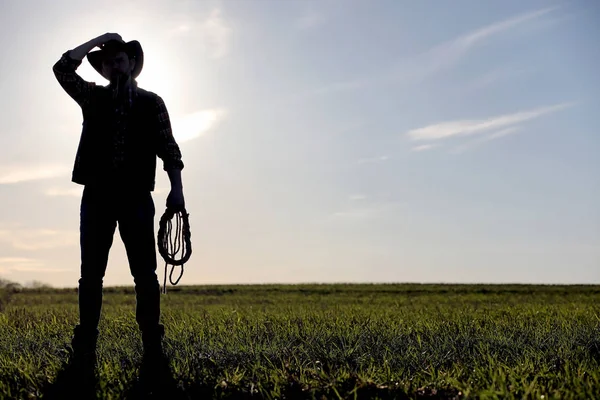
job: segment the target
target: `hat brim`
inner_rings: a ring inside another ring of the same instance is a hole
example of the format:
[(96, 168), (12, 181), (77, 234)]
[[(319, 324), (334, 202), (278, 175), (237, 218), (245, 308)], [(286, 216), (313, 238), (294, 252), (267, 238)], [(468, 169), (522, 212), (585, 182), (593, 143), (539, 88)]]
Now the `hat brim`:
[[(140, 74), (143, 67), (144, 59), (144, 54), (141, 45), (137, 40), (135, 40), (125, 43), (126, 53), (130, 56), (128, 57), (135, 59), (135, 65), (131, 76), (135, 79)], [(87, 54), (88, 61), (96, 71), (106, 79), (110, 81), (110, 77), (105, 76), (102, 71), (102, 62), (106, 54), (106, 50), (100, 50), (94, 51)]]

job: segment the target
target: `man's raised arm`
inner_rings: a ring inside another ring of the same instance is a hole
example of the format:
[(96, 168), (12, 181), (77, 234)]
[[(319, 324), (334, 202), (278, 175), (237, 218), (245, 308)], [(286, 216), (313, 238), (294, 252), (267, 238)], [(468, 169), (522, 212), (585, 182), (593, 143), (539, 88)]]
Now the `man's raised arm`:
[(185, 206), (183, 191), (183, 187), (181, 175), (181, 171), (184, 167), (181, 151), (176, 141), (173, 136), (172, 131), (169, 114), (162, 98), (157, 95), (155, 109), (155, 120), (157, 124), (157, 156), (163, 160), (163, 169), (167, 172), (171, 185), (171, 190), (167, 198), (167, 207), (179, 208)]
[(92, 82), (88, 82), (81, 78), (76, 72), (77, 68), (81, 65), (83, 58), (95, 47), (105, 43), (110, 40), (117, 40), (122, 41), (121, 36), (115, 33), (107, 33), (91, 40), (75, 48), (64, 53), (60, 59), (54, 64), (53, 69), (56, 78), (63, 89), (83, 108), (89, 101), (90, 96), (96, 84)]

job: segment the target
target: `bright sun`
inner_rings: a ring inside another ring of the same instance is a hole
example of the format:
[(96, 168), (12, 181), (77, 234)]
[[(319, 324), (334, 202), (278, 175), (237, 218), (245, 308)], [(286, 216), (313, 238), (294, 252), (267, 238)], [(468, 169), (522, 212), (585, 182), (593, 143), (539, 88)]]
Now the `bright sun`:
[(154, 92), (164, 99), (170, 115), (173, 133), (176, 140), (180, 143), (188, 141), (201, 135), (215, 126), (225, 115), (225, 110), (221, 109), (209, 109), (199, 110), (192, 113), (184, 114), (179, 111), (180, 100), (175, 88), (178, 86), (177, 80), (182, 79), (181, 76), (173, 62), (169, 63), (172, 58), (161, 58), (160, 53), (153, 49), (145, 51), (144, 67), (137, 80), (140, 87), (147, 90)]
[(174, 94), (172, 89), (175, 85), (174, 79), (178, 79), (176, 74), (169, 74), (169, 67), (164, 63), (157, 59), (153, 59), (146, 55), (143, 68), (138, 78), (137, 77), (138, 85), (142, 88), (154, 92), (164, 98), (172, 98)]

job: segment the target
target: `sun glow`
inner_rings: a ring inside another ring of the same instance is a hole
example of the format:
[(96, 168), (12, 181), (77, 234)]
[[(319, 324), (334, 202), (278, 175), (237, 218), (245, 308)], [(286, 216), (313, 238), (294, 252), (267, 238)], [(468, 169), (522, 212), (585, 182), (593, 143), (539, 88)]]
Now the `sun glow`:
[(222, 109), (206, 109), (184, 116), (172, 118), (173, 134), (176, 140), (180, 143), (193, 139), (203, 134), (216, 126), (216, 124), (224, 118), (226, 111)]
[(173, 87), (177, 86), (175, 80), (178, 80), (178, 74), (173, 73), (173, 66), (168, 65), (168, 63), (160, 59), (160, 57), (150, 54), (145, 54), (144, 66), (137, 80), (139, 87), (157, 94), (162, 97), (166, 101), (176, 95), (173, 90)]
[(144, 47), (144, 66), (137, 80), (139, 87), (157, 94), (165, 101), (170, 116), (174, 138), (180, 143), (193, 139), (212, 129), (225, 115), (225, 110), (217, 108), (213, 109), (203, 109), (192, 112), (182, 112), (185, 105), (177, 88), (181, 86), (181, 82), (184, 78), (174, 58), (167, 49), (162, 49), (157, 45), (150, 43)]

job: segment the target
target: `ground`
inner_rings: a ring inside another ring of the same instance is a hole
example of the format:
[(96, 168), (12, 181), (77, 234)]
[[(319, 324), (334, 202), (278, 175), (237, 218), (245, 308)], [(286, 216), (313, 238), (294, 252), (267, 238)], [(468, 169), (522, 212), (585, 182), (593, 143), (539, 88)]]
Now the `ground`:
[(69, 368), (68, 343), (78, 318), (76, 289), (2, 289), (0, 296), (0, 398), (60, 398), (77, 397), (118, 398), (206, 398), (330, 399), (397, 398), (493, 398), (582, 399), (600, 398), (600, 286), (354, 284), (340, 285), (251, 285), (170, 287), (167, 294), (162, 296), (162, 318), (167, 334), (165, 348), (169, 364), (149, 380), (142, 369), (141, 339), (135, 323), (135, 296), (132, 288), (105, 288), (96, 371), (88, 381), (77, 378)]

